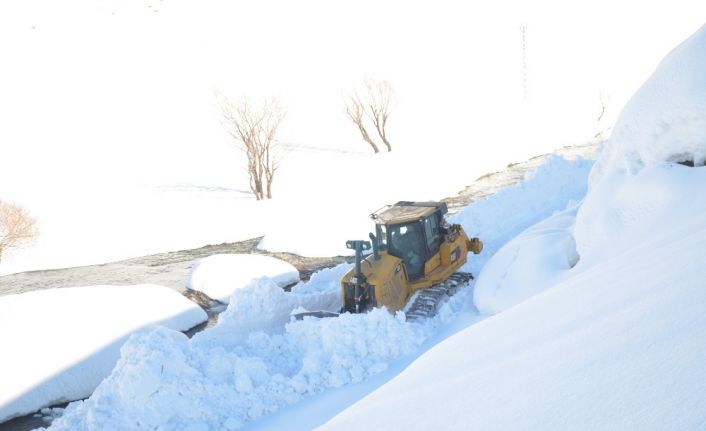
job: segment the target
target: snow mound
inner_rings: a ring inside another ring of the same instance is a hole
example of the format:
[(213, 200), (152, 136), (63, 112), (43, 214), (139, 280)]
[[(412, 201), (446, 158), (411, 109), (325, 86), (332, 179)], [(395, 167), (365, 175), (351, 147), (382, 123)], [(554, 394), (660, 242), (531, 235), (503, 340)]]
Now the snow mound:
[(529, 228), (502, 247), (487, 263), (478, 277), (474, 294), (474, 303), (482, 314), (496, 314), (529, 298), (558, 282), (579, 260), (572, 232), (577, 209), (577, 205), (547, 219)]
[(468, 328), (429, 350), (398, 376), (327, 423), (321, 430), (403, 429), (412, 431), (434, 429), (455, 430), (480, 429), (489, 431), (514, 429), (569, 430), (663, 429), (702, 430), (706, 421), (703, 400), (706, 395), (706, 343), (706, 291), (703, 280), (703, 245), (706, 241), (706, 212), (699, 212), (684, 224), (666, 222), (653, 238), (618, 256), (610, 257), (554, 286), (542, 294)]
[[(487, 265), (478, 281), (478, 294), (490, 307), (503, 308), (510, 299), (527, 296), (522, 284), (538, 276), (544, 292), (468, 328), (431, 349), (397, 377), (326, 424), (322, 429), (403, 429), (407, 430), (452, 429), (506, 430), (511, 429), (574, 430), (586, 429), (703, 430), (706, 418), (702, 400), (706, 397), (706, 326), (703, 245), (706, 241), (706, 200), (700, 199), (706, 179), (706, 168), (691, 168), (673, 163), (677, 157), (693, 157), (696, 162), (704, 162), (704, 74), (706, 27), (669, 54), (656, 73), (631, 101), (621, 118), (621, 131), (610, 143), (591, 175), (591, 188), (576, 213), (573, 234), (580, 259), (571, 270), (568, 264), (578, 256), (570, 251), (572, 211), (566, 211), (530, 228), (500, 250)], [(502, 298), (493, 298), (497, 284), (502, 285)], [(666, 127), (658, 134), (660, 122)]]
[(626, 172), (635, 173), (644, 167), (665, 161), (692, 161), (699, 165), (706, 163), (706, 78), (706, 25), (669, 53), (662, 61), (654, 73), (628, 102), (619, 116), (609, 141), (591, 176), (592, 185), (613, 172)]
[(477, 236), (484, 242), (484, 249), (480, 255), (470, 255), (464, 269), (477, 275), (491, 257), (505, 244), (524, 230), (557, 212), (565, 209), (574, 202), (582, 200), (586, 193), (588, 176), (594, 161), (580, 158), (570, 160), (552, 154), (537, 169), (527, 174), (525, 180), (513, 186), (502, 189), (495, 194), (484, 199), (472, 203), (463, 210), (450, 218), (451, 222), (461, 224), (470, 237)]
[[(646, 241), (654, 241), (655, 235), (664, 229), (664, 224), (686, 223), (697, 214), (706, 212), (706, 200), (694, 198), (703, 194), (703, 186), (706, 182), (706, 171), (702, 168), (695, 169), (676, 164), (649, 166), (635, 175), (614, 176), (605, 180), (590, 192), (578, 213), (575, 229), (577, 248), (583, 263), (602, 258), (608, 254), (615, 255), (621, 253)], [(660, 243), (654, 243), (655, 248), (659, 249)]]
[(616, 254), (649, 239), (667, 223), (683, 222), (706, 208), (702, 199), (694, 198), (702, 194), (700, 184), (704, 184), (704, 175), (701, 168), (693, 169), (669, 162), (692, 161), (698, 166), (706, 161), (706, 47), (706, 25), (666, 55), (655, 72), (643, 85), (628, 103), (621, 114), (612, 136), (591, 173), (590, 183), (591, 191), (578, 214), (575, 234), (578, 252), (583, 259), (598, 258), (608, 252)]
[(212, 298), (226, 303), (234, 291), (248, 285), (253, 279), (265, 276), (271, 279), (280, 287), (286, 286), (298, 282), (300, 278), (298, 270), (290, 264), (282, 260), (267, 256), (251, 254), (219, 254), (200, 259), (194, 266), (191, 271), (188, 284), (189, 288), (200, 291)]
[[(438, 321), (431, 320), (425, 323), (406, 323), (403, 314), (392, 315), (382, 308), (363, 315), (342, 314), (339, 318), (290, 320), (289, 312), (296, 307), (309, 305), (306, 299), (315, 292), (325, 292), (333, 286), (338, 294), (338, 279), (347, 266), (341, 266), (312, 277), (311, 286), (301, 285), (292, 292), (285, 292), (267, 278), (259, 279), (233, 293), (227, 310), (221, 315), (217, 325), (188, 339), (179, 333), (162, 328), (143, 331), (132, 336), (121, 350), (121, 358), (113, 372), (96, 390), (88, 400), (69, 405), (64, 415), (52, 424), (51, 429), (61, 430), (114, 429), (239, 429), (247, 423), (316, 393), (365, 380), (388, 369), (391, 361), (413, 354), (438, 326)], [(466, 305), (450, 300), (441, 313), (446, 320), (468, 308), (469, 294), (467, 290), (458, 294)]]
[(14, 295), (0, 296), (0, 341), (3, 351), (0, 375), (0, 421), (35, 411), (51, 404), (79, 399), (88, 396), (104, 377), (109, 375), (118, 360), (120, 347), (130, 333), (150, 324), (160, 324), (176, 330), (186, 330), (206, 320), (206, 312), (174, 290), (156, 285), (126, 286), (94, 286), (43, 290)]

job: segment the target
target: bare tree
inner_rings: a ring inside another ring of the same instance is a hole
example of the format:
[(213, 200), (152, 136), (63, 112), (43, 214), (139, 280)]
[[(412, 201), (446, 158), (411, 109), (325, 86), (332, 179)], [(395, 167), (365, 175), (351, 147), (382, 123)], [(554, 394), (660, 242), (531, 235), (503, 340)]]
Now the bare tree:
[(379, 153), (379, 148), (376, 144), (370, 137), (364, 125), (364, 115), (365, 111), (364, 106), (357, 93), (352, 94), (346, 101), (346, 113), (348, 117), (358, 128), (365, 142), (369, 144), (373, 149), (375, 153)]
[(37, 234), (36, 222), (23, 207), (16, 204), (0, 201), (0, 261), (4, 252), (8, 250), (29, 242), (35, 238)]
[(384, 80), (376, 81), (366, 78), (365, 83), (367, 90), (367, 114), (372, 121), (380, 137), (387, 148), (391, 152), (391, 146), (386, 135), (386, 127), (389, 116), (389, 112), (392, 94), (392, 89), (390, 83)]
[(387, 124), (390, 113), (390, 106), (392, 95), (392, 88), (388, 81), (380, 80), (365, 79), (365, 99), (363, 101), (356, 90), (348, 97), (345, 102), (346, 113), (349, 119), (357, 126), (360, 133), (366, 143), (372, 147), (375, 153), (379, 153), (379, 147), (370, 136), (364, 124), (364, 118), (369, 119), (389, 152), (391, 149), (391, 145), (388, 139), (386, 131)]
[(257, 200), (272, 199), (272, 185), (275, 174), (279, 166), (279, 160), (274, 150), (276, 133), (286, 114), (276, 99), (265, 100), (261, 105), (253, 107), (248, 98), (243, 98), (239, 103), (233, 103), (228, 97), (215, 93), (229, 133), (238, 144), (240, 149), (246, 154), (250, 188)]

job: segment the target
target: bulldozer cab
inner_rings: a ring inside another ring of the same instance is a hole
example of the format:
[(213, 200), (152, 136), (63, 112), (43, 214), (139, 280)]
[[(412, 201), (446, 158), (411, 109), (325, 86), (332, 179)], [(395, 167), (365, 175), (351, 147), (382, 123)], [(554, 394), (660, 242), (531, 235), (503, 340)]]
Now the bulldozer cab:
[(380, 250), (386, 250), (388, 254), (398, 257), (403, 260), (406, 270), (408, 280), (413, 281), (424, 276), (425, 263), (439, 251), (440, 246), (444, 240), (444, 221), (443, 216), (447, 211), (445, 203), (407, 202), (403, 201), (374, 213), (372, 217), (376, 223), (376, 235), (377, 245)]

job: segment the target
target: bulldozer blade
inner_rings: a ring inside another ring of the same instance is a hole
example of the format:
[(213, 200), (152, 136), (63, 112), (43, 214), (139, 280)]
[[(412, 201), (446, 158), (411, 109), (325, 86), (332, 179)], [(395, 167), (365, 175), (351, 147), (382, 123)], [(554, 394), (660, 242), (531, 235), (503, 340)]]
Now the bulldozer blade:
[(341, 314), (339, 313), (328, 311), (320, 310), (318, 311), (310, 311), (294, 314), (293, 317), (297, 320), (302, 320), (306, 317), (320, 318), (337, 317)]

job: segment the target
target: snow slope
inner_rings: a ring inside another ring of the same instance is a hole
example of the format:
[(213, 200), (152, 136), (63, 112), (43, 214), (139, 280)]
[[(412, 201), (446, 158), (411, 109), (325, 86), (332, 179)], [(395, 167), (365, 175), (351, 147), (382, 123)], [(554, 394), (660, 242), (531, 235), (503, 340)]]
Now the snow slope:
[[(480, 318), (472, 303), (472, 288), (457, 293), (434, 320), (411, 324), (380, 309), (366, 315), (346, 315), (341, 318), (290, 322), (290, 312), (301, 309), (340, 310), (340, 277), (352, 267), (346, 264), (315, 273), (309, 281), (295, 286), (289, 294), (267, 279), (256, 280), (246, 287), (234, 291), (227, 310), (222, 313), (216, 326), (198, 334), (191, 340), (164, 330), (140, 333), (124, 346), (121, 360), (112, 374), (85, 402), (72, 404), (61, 419), (52, 424), (54, 429), (83, 429), (112, 427), (141, 429), (156, 426), (170, 428), (238, 429), (248, 424), (257, 428), (258, 419), (268, 419), (269, 426), (306, 430), (321, 423), (336, 412), (329, 410), (290, 421), (287, 411), (316, 398), (353, 384), (353, 398), (370, 389), (370, 382), (383, 382), (395, 375), (426, 348), (442, 339), (448, 325), (460, 319), (468, 324)], [(514, 214), (525, 200), (535, 204), (525, 207), (526, 215), (505, 226), (503, 232), (524, 229), (539, 212), (561, 211), (569, 202), (582, 197), (591, 161), (550, 158), (546, 165), (541, 167), (524, 182), (484, 201), (471, 205), (460, 219), (472, 219), (484, 228)], [(500, 236), (489, 236), (488, 249), (498, 249)], [(271, 418), (271, 414), (282, 410), (284, 419)], [(544, 193), (548, 185), (556, 185), (552, 194)], [(520, 200), (511, 204), (502, 200)]]
[[(478, 282), (487, 292), (476, 299), (488, 300), (493, 292), (500, 313), (470, 327), (427, 352), (398, 377), (326, 424), (320, 429), (523, 429), (568, 430), (655, 429), (702, 430), (706, 425), (706, 366), (706, 305), (702, 274), (706, 261), (702, 250), (706, 239), (706, 200), (699, 198), (706, 183), (706, 167), (689, 168), (672, 162), (691, 157), (698, 163), (706, 150), (703, 80), (706, 57), (706, 25), (669, 54), (621, 114), (616, 131), (592, 171), (590, 190), (576, 214), (572, 230), (570, 211), (546, 220), (514, 239), (489, 261)], [(573, 238), (578, 254), (557, 251)], [(566, 265), (568, 255), (580, 257), (576, 266)], [(531, 298), (517, 303), (518, 292)], [(540, 289), (530, 281), (539, 274)], [(643, 133), (660, 129), (665, 134)], [(543, 248), (550, 252), (537, 259)]]
[(201, 259), (195, 263), (189, 275), (188, 287), (202, 292), (214, 299), (227, 303), (234, 290), (247, 286), (252, 279), (265, 276), (271, 279), (281, 288), (299, 281), (299, 272), (295, 267), (284, 261), (269, 256), (248, 254), (220, 254)]
[[(363, 428), (381, 430), (475, 429), (492, 430), (603, 430), (626, 429), (659, 430), (702, 430), (706, 424), (706, 410), (702, 402), (706, 396), (706, 346), (700, 341), (706, 338), (706, 291), (703, 287), (703, 245), (706, 240), (706, 213), (702, 211), (685, 224), (669, 224), (625, 253), (610, 256), (599, 263), (550, 288), (544, 293), (469, 328), (428, 351), (395, 379), (334, 419), (321, 429), (356, 430)], [(698, 179), (705, 180), (703, 172)]]
[(474, 203), (450, 218), (451, 222), (461, 224), (469, 236), (477, 236), (484, 241), (484, 252), (469, 261), (463, 269), (478, 275), (490, 257), (495, 255), (502, 246), (529, 227), (583, 199), (587, 189), (587, 178), (595, 161), (579, 158), (570, 160), (557, 156), (549, 156), (536, 170), (529, 172), (524, 180), (513, 186), (502, 189), (495, 194)]
[(702, 166), (706, 160), (706, 137), (703, 132), (706, 127), (706, 60), (703, 54), (706, 50), (706, 25), (670, 52), (662, 61), (652, 76), (628, 102), (620, 114), (611, 139), (612, 144), (606, 147), (605, 153), (592, 174), (591, 183), (597, 183), (610, 174), (624, 172), (636, 172), (644, 167), (668, 161), (690, 161)]
[(119, 358), (119, 349), (130, 333), (153, 324), (163, 325), (177, 331), (188, 329), (206, 320), (207, 316), (203, 310), (173, 289), (153, 285), (132, 286), (94, 286), (44, 290), (0, 297), (0, 345), (3, 351), (0, 361), (0, 421), (31, 412), (52, 404), (84, 398), (89, 395), (110, 372)]
[[(444, 329), (456, 322), (474, 323), (483, 318), (472, 305), (470, 288), (458, 293), (433, 321), (410, 324), (379, 310), (363, 316), (289, 322), (290, 311), (336, 297), (333, 288), (343, 266), (287, 294), (265, 278), (235, 292), (218, 326), (190, 340), (176, 332), (161, 328), (139, 332), (124, 345), (117, 367), (88, 400), (71, 404), (54, 429), (237, 429), (297, 402), (384, 377), (391, 378), (409, 363), (407, 370), (327, 425), (332, 428), (478, 428), (546, 429), (703, 428), (704, 347), (696, 341), (704, 337), (704, 297), (699, 285), (704, 233), (703, 206), (697, 198), (685, 206), (671, 196), (700, 196), (704, 168), (688, 168), (668, 163), (684, 151), (664, 148), (671, 140), (659, 140), (646, 151), (665, 150), (657, 159), (645, 158), (623, 125), (631, 118), (627, 114), (615, 129), (626, 131), (607, 146), (599, 168), (593, 170), (590, 193), (576, 213), (572, 230), (573, 208), (529, 230), (507, 249), (516, 251), (517, 258), (486, 264), (496, 275), (481, 275), (490, 286), (500, 279), (537, 280), (537, 285), (495, 289), (495, 310), (505, 310), (470, 327), (426, 352), (416, 363), (411, 360), (443, 339)], [(305, 184), (324, 183), (322, 189), (303, 188), (315, 196), (336, 192), (337, 198), (324, 204), (346, 214), (343, 218), (327, 217), (326, 208), (299, 210), (300, 196), (269, 214), (286, 225), (277, 232), (300, 231), (280, 242), (307, 247), (306, 237), (326, 237), (327, 243), (310, 250), (328, 250), (347, 219), (362, 220), (354, 212), (369, 212), (367, 205), (384, 196), (416, 190), (422, 195), (433, 192), (430, 178), (443, 178), (449, 158), (472, 157), (455, 151), (466, 143), (453, 141), (446, 150), (425, 159), (425, 152), (403, 154), (394, 163), (355, 161), (355, 169), (312, 174)], [(127, 204), (125, 230), (111, 234), (128, 246), (138, 233), (151, 232), (148, 224), (139, 225), (144, 212), (157, 227), (165, 218), (173, 225), (134, 247), (141, 248), (167, 238), (176, 242), (202, 238), (203, 213), (215, 214), (220, 227), (242, 222), (249, 231), (264, 233), (267, 213), (234, 208), (229, 212), (206, 211), (177, 199), (174, 214), (137, 210)], [(491, 226), (513, 219), (497, 238), (488, 230), (486, 254), (499, 249), (515, 234), (583, 197), (587, 171), (579, 160), (564, 181), (582, 178), (578, 185), (559, 190), (559, 198), (539, 187), (525, 197), (537, 206), (509, 205), (478, 207), (472, 226)], [(663, 124), (702, 134), (698, 114), (669, 116), (684, 106), (684, 113), (702, 105), (676, 102), (668, 112), (657, 111), (652, 123), (639, 113), (634, 117), (637, 131)], [(702, 59), (703, 30), (677, 52), (679, 57)], [(375, 179), (365, 178), (371, 167), (396, 181), (371, 199)], [(305, 422), (279, 422), (285, 429), (307, 429), (328, 419), (330, 410)], [(655, 106), (663, 101), (664, 87), (658, 85), (652, 96), (644, 99)], [(393, 176), (421, 166), (437, 169), (424, 175)], [(683, 64), (700, 71), (699, 60), (663, 62), (665, 68)], [(86, 220), (98, 220), (112, 227), (120, 225), (97, 218), (76, 219), (70, 225), (79, 229)], [(124, 204), (105, 197), (105, 214)], [(483, 115), (512, 111), (499, 102)], [(310, 218), (300, 225), (288, 217), (292, 212)], [(557, 244), (561, 247), (536, 260), (537, 253)], [(48, 263), (64, 244), (55, 240), (53, 253), (46, 254)], [(572, 235), (579, 260), (566, 249)], [(67, 206), (58, 192), (51, 208)], [(481, 173), (477, 164), (455, 174)], [(3, 193), (22, 197), (20, 185)], [(79, 211), (70, 207), (61, 215), (66, 220)], [(700, 141), (690, 151), (699, 163)], [(494, 120), (507, 129), (508, 118), (501, 115)], [(664, 76), (687, 78), (678, 69)], [(330, 178), (351, 178), (345, 187)], [(439, 54), (459, 59), (455, 52), (443, 51)], [(67, 225), (55, 221), (55, 234)], [(473, 85), (483, 86), (487, 81), (475, 78)], [(345, 199), (347, 191), (354, 190), (355, 199)], [(689, 91), (670, 93), (688, 98)], [(457, 112), (458, 119), (468, 119), (464, 111)], [(698, 84), (698, 76), (683, 81)], [(634, 197), (653, 194), (646, 201)], [(76, 246), (86, 254), (92, 248)], [(237, 237), (239, 226), (228, 233)], [(493, 153), (496, 165), (503, 158)], [(290, 172), (303, 172), (300, 164)], [(425, 181), (428, 188), (414, 189)], [(96, 196), (106, 190), (96, 186)], [(142, 226), (131, 234), (131, 225)]]

